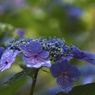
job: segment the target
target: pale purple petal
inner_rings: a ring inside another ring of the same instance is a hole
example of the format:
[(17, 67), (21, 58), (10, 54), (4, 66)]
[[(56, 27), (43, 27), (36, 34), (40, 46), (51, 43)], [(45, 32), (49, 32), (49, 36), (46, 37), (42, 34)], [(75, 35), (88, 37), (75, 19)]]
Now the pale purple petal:
[(23, 59), (25, 63), (27, 66), (28, 67), (40, 68), (41, 66), (50, 67), (51, 65), (51, 64), (50, 60), (46, 59), (48, 60), (45, 60), (41, 58), (39, 58), (41, 59), (32, 57), (26, 58), (28, 57), (23, 56)]
[(14, 51), (10, 49), (6, 49), (8, 50), (5, 50), (1, 58), (0, 63), (0, 71), (3, 71), (11, 67), (12, 63), (14, 62), (17, 55), (18, 53), (19, 55), (19, 51), (17, 50)]
[(46, 59), (40, 58), (42, 57), (39, 57), (35, 58), (35, 60), (37, 64), (42, 62), (43, 63), (42, 66), (47, 67), (51, 67), (51, 62), (48, 58)]
[(72, 81), (67, 78), (67, 77), (62, 76), (57, 78), (57, 83), (60, 88), (61, 88), (64, 93), (67, 93), (72, 90), (73, 86), (74, 86)]
[(44, 64), (41, 66), (46, 67), (51, 67), (51, 62), (48, 58), (47, 60), (45, 60)]
[(80, 77), (80, 71), (74, 66), (70, 65), (66, 71), (66, 76), (71, 80), (74, 82), (78, 80)]

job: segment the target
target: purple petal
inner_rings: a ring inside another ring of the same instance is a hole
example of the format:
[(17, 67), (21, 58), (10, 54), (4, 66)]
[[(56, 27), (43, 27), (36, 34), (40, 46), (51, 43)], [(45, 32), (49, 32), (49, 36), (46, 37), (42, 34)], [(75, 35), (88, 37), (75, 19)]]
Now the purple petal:
[(79, 59), (84, 60), (90, 63), (95, 65), (95, 54), (90, 53), (86, 51), (82, 51), (79, 49), (75, 47), (72, 48), (73, 50), (74, 57)]
[(65, 61), (58, 62), (52, 65), (50, 69), (51, 73), (55, 78), (58, 77), (63, 74), (64, 71), (68, 68), (69, 64), (67, 60), (63, 60)]
[(80, 77), (80, 72), (75, 66), (71, 66), (71, 64), (66, 71), (66, 75), (68, 78), (74, 82), (78, 80)]
[(19, 47), (20, 51), (21, 50), (25, 56), (30, 57), (32, 55), (27, 49), (27, 45), (23, 44), (22, 43)]
[(47, 60), (45, 60), (44, 64), (41, 66), (46, 67), (51, 67), (51, 62), (48, 58)]
[(11, 67), (12, 63), (14, 62), (17, 55), (18, 53), (19, 55), (19, 51), (17, 50), (14, 51), (10, 49), (6, 49), (8, 50), (5, 50), (1, 58), (0, 63), (0, 71), (3, 71)]
[(37, 62), (35, 63), (39, 63), (43, 62), (42, 66), (47, 67), (51, 67), (51, 61), (48, 59), (44, 59), (40, 57), (37, 57), (35, 61)]
[(70, 61), (73, 57), (72, 55), (67, 55), (69, 56), (63, 56), (59, 59), (61, 60), (59, 61), (64, 60)]
[(40, 59), (32, 57), (26, 58), (28, 57), (23, 56), (23, 59), (25, 63), (27, 66), (28, 67), (40, 68), (42, 66), (50, 67), (51, 65), (50, 60), (45, 60), (41, 58)]
[(19, 28), (15, 30), (17, 36), (20, 37), (24, 37), (25, 31), (25, 30)]
[(73, 49), (73, 53), (75, 58), (82, 59), (83, 57), (83, 52), (79, 49), (77, 47), (73, 46), (72, 49)]
[(27, 46), (27, 49), (33, 54), (35, 54), (40, 53), (43, 49), (42, 45), (38, 42), (35, 42), (34, 41), (30, 42)]
[(72, 90), (73, 86), (73, 82), (67, 78), (62, 76), (62, 77), (57, 78), (57, 83), (60, 88), (61, 88), (64, 93), (67, 93)]
[(0, 47), (0, 59), (4, 51), (4, 48), (2, 47)]
[(83, 52), (84, 56), (83, 60), (84, 60), (94, 65), (95, 65), (95, 54), (93, 54), (85, 51)]
[(49, 52), (48, 51), (44, 51), (40, 53), (39, 56), (44, 59), (47, 59), (49, 56)]

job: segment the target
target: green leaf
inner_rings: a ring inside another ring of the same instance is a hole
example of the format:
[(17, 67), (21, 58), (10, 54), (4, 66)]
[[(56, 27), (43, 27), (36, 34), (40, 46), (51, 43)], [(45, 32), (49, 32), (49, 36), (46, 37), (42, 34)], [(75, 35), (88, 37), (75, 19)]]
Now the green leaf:
[(3, 83), (5, 84), (9, 84), (10, 85), (17, 81), (18, 80), (26, 75), (32, 74), (31, 75), (31, 77), (35, 70), (34, 68), (32, 69), (28, 68), (26, 69), (25, 69), (22, 71), (16, 74), (7, 81)]
[(24, 77), (20, 79), (11, 85), (9, 86), (1, 86), (0, 84), (0, 95), (18, 95), (16, 94), (15, 94), (18, 89), (22, 87), (22, 86), (26, 84), (27, 79), (28, 78)]
[(92, 84), (88, 84), (74, 87), (72, 91), (67, 94), (66, 94), (62, 92), (61, 92), (55, 95), (95, 95), (95, 83), (90, 83)]

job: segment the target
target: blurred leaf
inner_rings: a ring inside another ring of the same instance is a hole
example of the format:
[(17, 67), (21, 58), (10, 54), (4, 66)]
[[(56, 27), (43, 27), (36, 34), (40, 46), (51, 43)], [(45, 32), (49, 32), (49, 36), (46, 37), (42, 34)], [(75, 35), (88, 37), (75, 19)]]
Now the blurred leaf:
[(3, 87), (0, 87), (0, 94), (3, 95), (17, 95), (15, 94), (14, 94), (18, 88), (25, 84), (26, 80), (25, 76), (24, 78), (21, 79), (10, 86), (5, 87), (1, 88)]
[(31, 74), (31, 77), (35, 70), (35, 69), (26, 68), (28, 69), (25, 69), (22, 71), (16, 74), (7, 81), (3, 83), (5, 84), (9, 84), (10, 85), (17, 81), (18, 80), (26, 75)]
[(67, 94), (63, 94), (65, 93), (61, 92), (55, 95), (95, 95), (95, 83), (90, 83), (92, 84), (88, 84), (74, 87), (74, 89), (70, 92)]

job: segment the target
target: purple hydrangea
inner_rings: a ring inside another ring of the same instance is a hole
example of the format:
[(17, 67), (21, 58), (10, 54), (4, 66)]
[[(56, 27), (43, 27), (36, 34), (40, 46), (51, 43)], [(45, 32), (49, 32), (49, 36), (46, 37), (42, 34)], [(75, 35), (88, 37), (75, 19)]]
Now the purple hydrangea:
[(20, 37), (24, 37), (25, 33), (25, 30), (19, 28), (15, 30), (17, 36)]
[(73, 52), (74, 56), (73, 54), (74, 57), (79, 59), (84, 60), (94, 65), (95, 65), (95, 54), (93, 54), (89, 52), (85, 51), (81, 51), (81, 50), (74, 46), (73, 46), (72, 50), (73, 48)]
[(23, 53), (24, 55), (23, 54), (23, 59), (27, 66), (28, 67), (40, 68), (42, 66), (51, 67), (51, 63), (49, 59), (49, 52), (43, 49), (42, 45), (38, 42), (37, 41), (33, 41), (28, 44), (27, 45), (25, 44), (20, 45), (19, 47)]
[(0, 61), (0, 71), (3, 71), (11, 67), (12, 63), (14, 62), (16, 57), (19, 53), (19, 51), (17, 50), (14, 51), (14, 50), (8, 48), (8, 49), (5, 50), (2, 55)]
[(83, 12), (84, 11), (80, 8), (79, 8), (76, 6), (68, 4), (65, 4), (64, 7), (65, 8), (67, 13), (72, 17), (79, 18), (82, 16)]
[(60, 88), (61, 88), (64, 93), (67, 93), (72, 90), (73, 86), (73, 82), (75, 82), (79, 79), (80, 75), (80, 73), (78, 69), (74, 66), (69, 64), (70, 63), (66, 60), (62, 61), (60, 61), (55, 64), (52, 65), (50, 69), (51, 73), (53, 76), (53, 77), (57, 78), (57, 83)]

